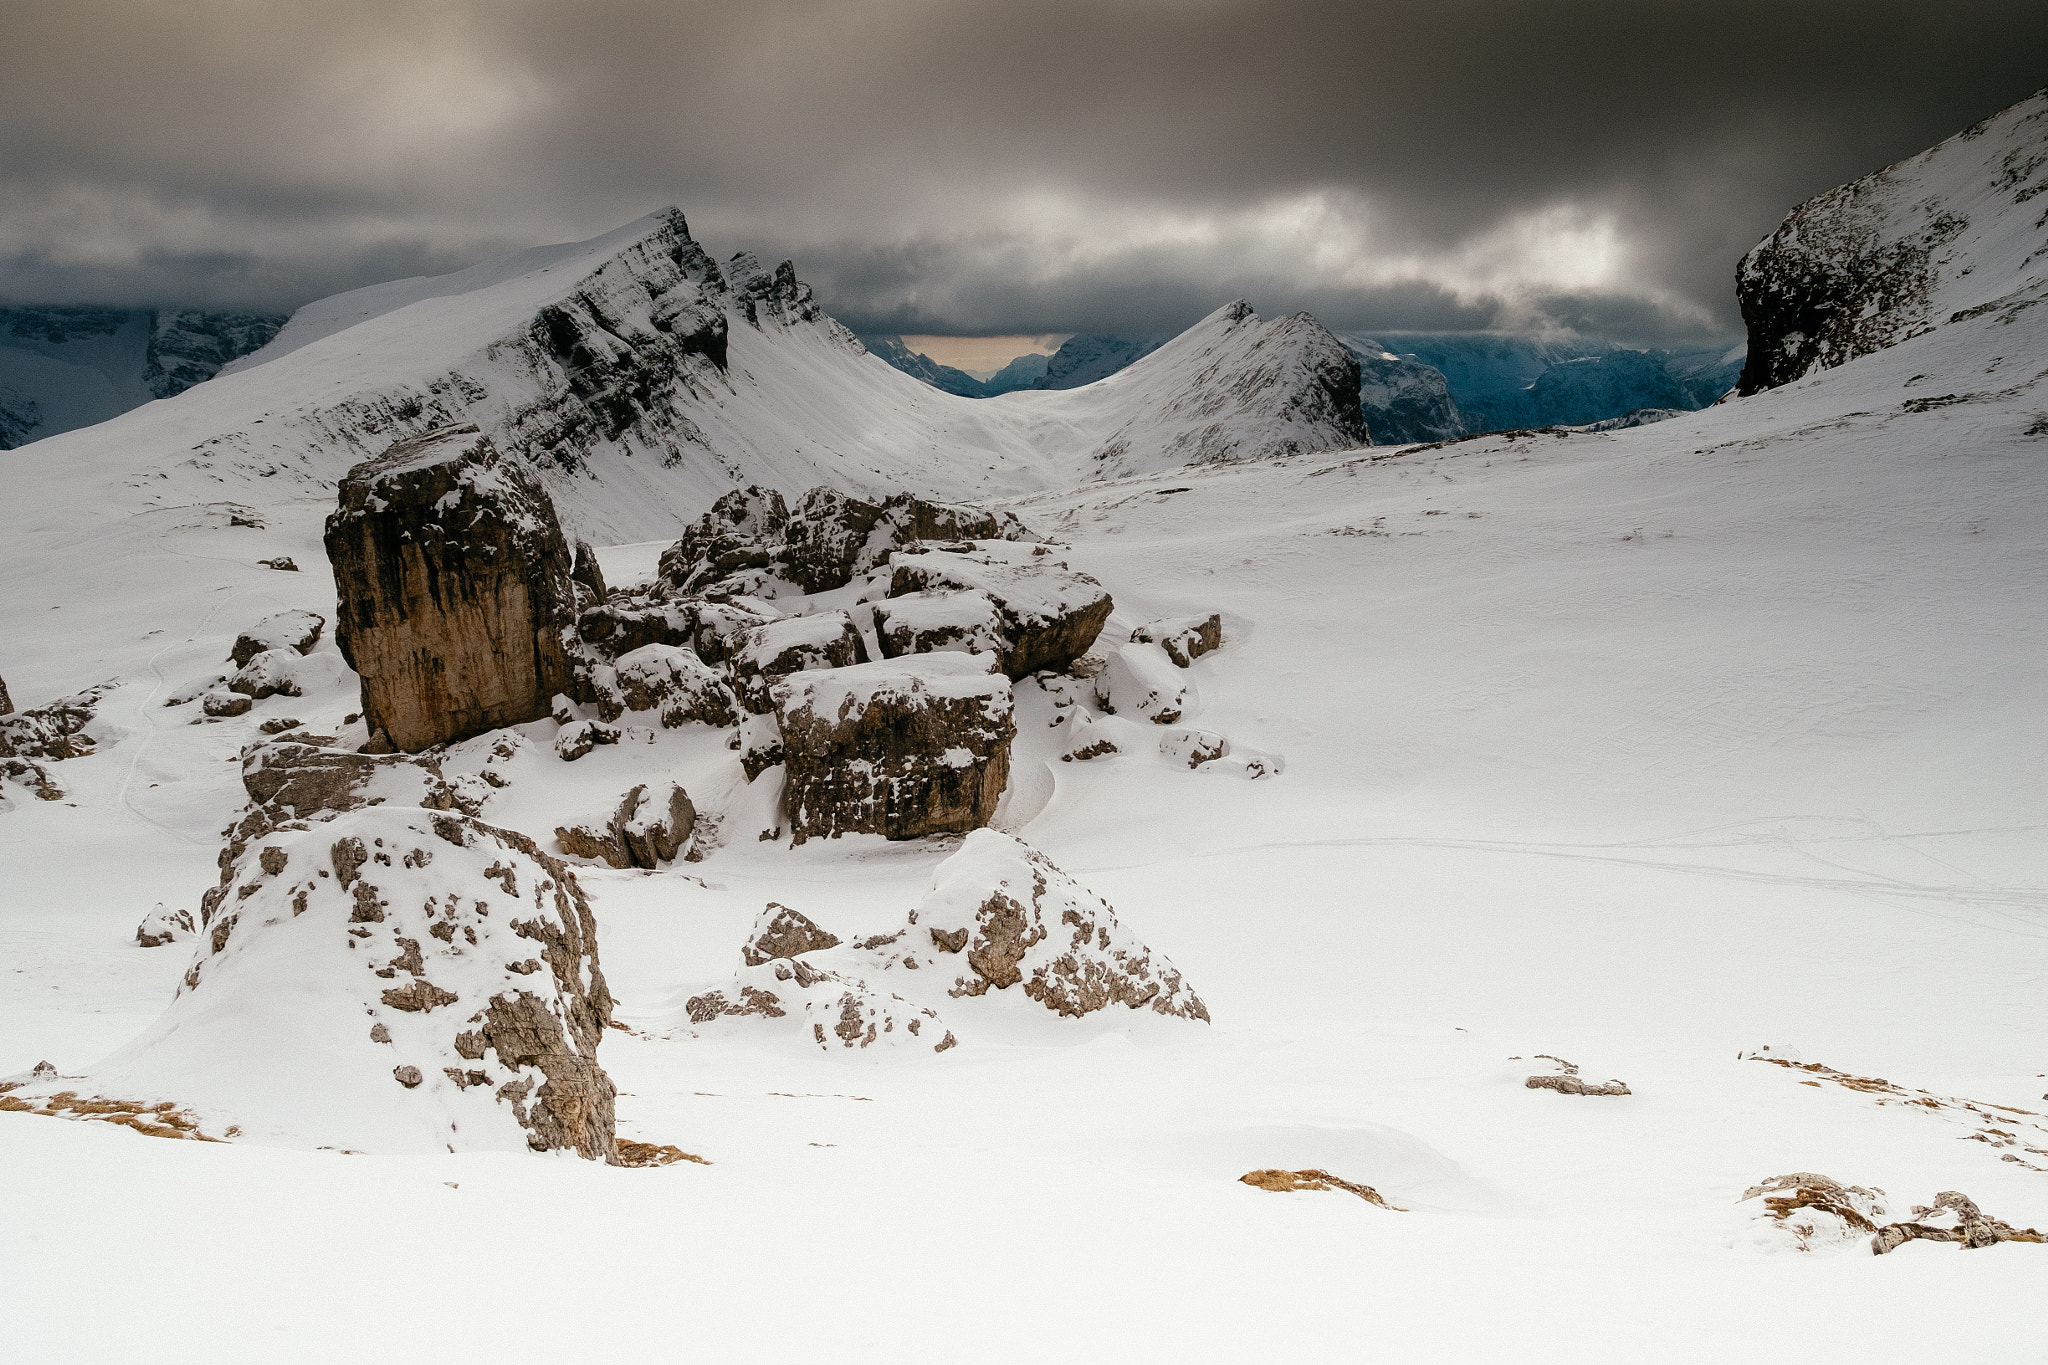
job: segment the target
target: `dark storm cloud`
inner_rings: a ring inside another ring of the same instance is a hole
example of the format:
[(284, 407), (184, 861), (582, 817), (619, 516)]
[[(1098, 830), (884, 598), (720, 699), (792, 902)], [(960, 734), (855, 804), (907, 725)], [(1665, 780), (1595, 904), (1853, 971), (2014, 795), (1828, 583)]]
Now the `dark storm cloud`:
[(19, 299), (281, 305), (398, 274), (443, 270), (511, 246), (589, 235), (673, 201), (711, 248), (788, 255), (855, 328), (940, 334), (1171, 329), (1242, 293), (1267, 313), (1306, 307), (1338, 326), (1372, 329), (1569, 325), (1646, 337), (1731, 330), (1733, 263), (1798, 200), (1936, 142), (2040, 84), (2048, 8), (2036, 3), (1432, 3), (1229, 3), (1225, 0), (1055, 0), (973, 5), (884, 0), (748, 3), (357, 3), (316, 8), (235, 3), (7, 4), (9, 78), (0, 85), (0, 295)]

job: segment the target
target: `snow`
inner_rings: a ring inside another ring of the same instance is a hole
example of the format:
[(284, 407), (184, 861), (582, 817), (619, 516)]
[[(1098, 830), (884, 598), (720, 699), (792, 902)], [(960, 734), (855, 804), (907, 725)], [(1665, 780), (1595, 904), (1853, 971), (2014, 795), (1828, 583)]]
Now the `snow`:
[[(458, 1361), (758, 1350), (766, 1301), (780, 1339), (824, 1341), (853, 1361), (1348, 1358), (1360, 1349), (1455, 1360), (1917, 1359), (1962, 1323), (1988, 1358), (2036, 1355), (2044, 1247), (1910, 1244), (1887, 1256), (1801, 1253), (1741, 1203), (1767, 1177), (1812, 1170), (1908, 1204), (1954, 1188), (2015, 1225), (2048, 1226), (2041, 977), (2048, 960), (2048, 490), (2043, 468), (2048, 308), (1961, 320), (1791, 386), (1635, 429), (1318, 454), (1065, 484), (1021, 434), (992, 472), (934, 438), (956, 401), (797, 332), (786, 352), (735, 329), (735, 358), (898, 434), (887, 475), (926, 495), (1014, 494), (1005, 504), (1116, 597), (1104, 644), (1153, 619), (1223, 612), (1225, 645), (1180, 674), (1229, 756), (1189, 769), (1149, 721), (1094, 717), (1124, 752), (1061, 763), (1077, 701), (1023, 680), (1004, 827), (1044, 854), (1199, 988), (1211, 1026), (1129, 1010), (1069, 1020), (988, 997), (944, 1000), (952, 1050), (827, 1048), (732, 1017), (692, 1026), (687, 1001), (734, 984), (738, 946), (769, 899), (796, 906), (846, 942), (899, 929), (961, 845), (775, 837), (774, 770), (748, 785), (721, 730), (648, 731), (564, 765), (547, 721), (455, 746), (446, 774), (500, 774), (481, 818), (537, 837), (669, 775), (724, 832), (705, 860), (656, 872), (583, 867), (619, 1019), (599, 1058), (619, 1086), (620, 1136), (679, 1145), (713, 1163), (631, 1171), (502, 1150), (346, 1157), (305, 1141), (165, 1142), (103, 1124), (0, 1111), (0, 1274), (16, 1302), (8, 1345), (26, 1359), (354, 1362), (376, 1352)], [(0, 670), (23, 708), (112, 676), (91, 756), (48, 765), (70, 795), (0, 810), (0, 1073), (90, 1074), (161, 1025), (189, 956), (132, 941), (145, 914), (195, 907), (243, 794), (235, 758), (260, 721), (290, 714), (351, 748), (365, 739), (343, 674), (214, 725), (162, 704), (192, 678), (218, 675), (235, 633), (275, 610), (333, 611), (318, 535), (342, 454), (300, 479), (242, 417), (281, 411), (287, 361), (262, 363), (106, 425), (0, 455)], [(696, 509), (700, 472), (640, 462), (555, 486), (563, 511), (642, 565), (664, 508)], [(1000, 689), (975, 655), (937, 654), (785, 682), (865, 696), (847, 674)], [(195, 1046), (153, 1085), (226, 1117), (236, 1073)], [(1236, 1179), (1260, 1167), (1321, 1168), (1380, 1190), (1399, 1213), (1338, 1193), (1266, 1193)], [(419, 1285), (531, 1282), (541, 1264), (549, 1291), (506, 1312), (445, 1312)], [(1628, 1082), (1629, 1096), (1572, 1096), (1525, 1088), (1540, 1052)], [(1086, 388), (972, 403), (1074, 434)], [(308, 386), (358, 364), (343, 331), (290, 351)], [(1903, 1097), (1756, 1059), (1764, 1048), (1907, 1089)], [(417, 307), (379, 313), (400, 350), (441, 325)], [(1244, 782), (1221, 770), (1249, 752), (1286, 755), (1285, 770)], [(260, 1050), (265, 1020), (201, 1035)], [(991, 1328), (991, 1302), (1027, 1305), (1024, 1327)], [(267, 528), (230, 527), (228, 506), (261, 507)], [(307, 573), (255, 568), (285, 552)]]

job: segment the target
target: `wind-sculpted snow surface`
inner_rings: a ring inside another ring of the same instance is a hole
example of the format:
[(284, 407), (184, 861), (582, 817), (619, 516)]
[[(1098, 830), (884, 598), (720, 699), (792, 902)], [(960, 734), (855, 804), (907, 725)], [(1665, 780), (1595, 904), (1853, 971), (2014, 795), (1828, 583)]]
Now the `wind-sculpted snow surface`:
[(2048, 89), (1912, 158), (1818, 196), (1793, 210), (1776, 232), (1746, 255), (1738, 271), (1738, 291), (1749, 334), (1749, 357), (1738, 387), (1744, 395), (1792, 382), (1948, 323), (1992, 313), (2009, 314), (2048, 302), (2048, 218), (2034, 201), (2048, 191)]

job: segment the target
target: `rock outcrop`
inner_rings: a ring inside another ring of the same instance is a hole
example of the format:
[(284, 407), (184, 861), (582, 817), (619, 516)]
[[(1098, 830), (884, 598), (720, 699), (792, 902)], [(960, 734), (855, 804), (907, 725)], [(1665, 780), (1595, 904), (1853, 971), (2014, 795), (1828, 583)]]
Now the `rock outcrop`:
[(731, 668), (736, 689), (748, 712), (767, 715), (772, 709), (771, 687), (790, 675), (805, 670), (842, 668), (869, 661), (867, 651), (853, 620), (842, 610), (776, 620), (748, 631), (743, 644), (731, 654)]
[(0, 717), (12, 714), (14, 708), (3, 677), (0, 679)]
[(864, 1053), (871, 1048), (904, 1049), (926, 1054), (946, 1053), (957, 1041), (935, 1009), (919, 1005), (841, 972), (816, 966), (804, 959), (775, 958), (758, 966), (743, 966), (729, 986), (690, 997), (684, 1008), (688, 1020), (699, 1028), (723, 1019), (767, 1025), (772, 1031), (791, 1035), (829, 1054)]
[(290, 610), (266, 616), (239, 634), (232, 648), (230, 658), (237, 668), (245, 667), (258, 655), (267, 651), (287, 649), (304, 656), (313, 649), (325, 629), (326, 619), (317, 613), (301, 610)]
[(327, 521), (325, 537), (339, 596), (336, 642), (361, 679), (363, 714), (372, 733), (409, 752), (546, 716), (552, 699), (572, 683), (562, 635), (577, 616), (569, 552), (547, 493), (516, 463), (503, 459), (475, 427), (464, 426), (399, 443), (380, 457), (353, 468), (341, 484), (340, 507)]
[(160, 903), (138, 925), (135, 938), (138, 945), (145, 948), (164, 946), (191, 936), (196, 932), (191, 911), (183, 910), (172, 911)]
[[(890, 598), (949, 591), (979, 593), (988, 597), (1000, 622), (1003, 645), (999, 657), (1001, 670), (1016, 680), (1043, 669), (1063, 669), (1092, 645), (1113, 608), (1112, 598), (1099, 582), (1056, 559), (1047, 546), (983, 545), (976, 547), (895, 554), (891, 559)], [(927, 617), (956, 609), (951, 605), (926, 603), (910, 609)], [(958, 607), (963, 614), (977, 602)]]
[(1058, 1014), (1075, 1018), (1116, 1006), (1208, 1022), (1207, 1008), (1168, 960), (1150, 950), (1122, 925), (1109, 905), (1022, 841), (992, 830), (978, 830), (937, 869), (932, 886), (910, 916), (912, 943), (921, 936), (938, 956), (926, 959), (955, 978), (949, 994), (970, 997), (1012, 990)]
[(757, 918), (747, 941), (741, 948), (742, 961), (749, 966), (759, 966), (778, 958), (794, 958), (803, 954), (833, 948), (842, 941), (798, 910), (770, 901)]
[(1205, 617), (1192, 616), (1157, 620), (1143, 624), (1133, 630), (1130, 640), (1135, 643), (1155, 643), (1163, 649), (1172, 663), (1183, 669), (1190, 667), (1194, 659), (1220, 648), (1223, 641), (1221, 614), (1213, 613)]
[(572, 871), (521, 836), (456, 814), (384, 805), (280, 827), (228, 854), (228, 893), (201, 922), (199, 952), (165, 1014), (147, 1033), (83, 1077), (44, 1083), (116, 1094), (175, 1094), (207, 1112), (232, 1118), (249, 1141), (372, 1152), (479, 1150), (570, 1150), (590, 1160), (616, 1161), (612, 1086), (596, 1057), (612, 1004), (598, 961), (594, 920)]
[(2048, 301), (2048, 265), (2035, 198), (2048, 192), (2048, 91), (2041, 91), (1926, 152), (1816, 197), (1794, 209), (1774, 233), (1750, 252), (1737, 270), (1737, 290), (1750, 344), (1737, 392), (1746, 395), (1785, 384), (1951, 323)]
[(991, 820), (1008, 779), (1010, 743), (1015, 734), (1009, 680), (989, 672), (985, 658), (945, 652), (793, 674), (771, 689), (788, 778), (784, 799), (794, 841), (866, 832), (897, 840), (979, 829)]
[(886, 563), (894, 551), (923, 542), (1031, 538), (1016, 517), (963, 505), (934, 502), (903, 492), (872, 502), (829, 487), (814, 488), (789, 509), (779, 493), (751, 486), (725, 495), (660, 557), (660, 579), (676, 591), (751, 592), (773, 597), (787, 592), (813, 594), (844, 586), (856, 576)]
[(1351, 348), (1361, 367), (1361, 415), (1374, 445), (1397, 445), (1453, 439), (1465, 433), (1465, 425), (1444, 374), (1434, 367), (1368, 344)]
[(1540, 1054), (1541, 1059), (1551, 1061), (1559, 1070), (1554, 1074), (1538, 1074), (1527, 1077), (1524, 1084), (1527, 1089), (1546, 1089), (1568, 1095), (1601, 1096), (1624, 1096), (1633, 1093), (1625, 1083), (1611, 1079), (1602, 1083), (1589, 1082), (1583, 1078), (1577, 1065), (1564, 1059)]
[(1910, 1221), (1893, 1222), (1875, 1230), (1870, 1243), (1873, 1254), (1884, 1255), (1911, 1240), (1931, 1240), (1957, 1243), (1964, 1249), (1981, 1249), (2002, 1242), (2045, 1243), (2048, 1239), (2033, 1228), (2018, 1228), (1982, 1212), (1974, 1201), (1956, 1190), (1937, 1193), (1932, 1206), (1913, 1206)]
[(649, 784), (640, 784), (625, 794), (616, 810), (602, 826), (584, 825), (557, 827), (556, 834), (565, 854), (600, 860), (615, 868), (638, 868), (653, 870), (670, 861), (688, 847), (698, 819), (696, 808), (682, 787), (670, 783), (666, 801), (651, 796)]
[(93, 754), (99, 741), (87, 729), (96, 718), (100, 703), (118, 685), (112, 680), (34, 708), (0, 713), (0, 759), (61, 761)]

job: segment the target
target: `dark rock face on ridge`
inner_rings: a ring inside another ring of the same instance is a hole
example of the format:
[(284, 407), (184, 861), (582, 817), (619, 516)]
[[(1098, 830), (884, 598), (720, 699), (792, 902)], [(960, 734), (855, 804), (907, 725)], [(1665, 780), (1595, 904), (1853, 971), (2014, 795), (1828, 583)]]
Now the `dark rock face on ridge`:
[(1856, 359), (1946, 324), (2048, 301), (2048, 272), (2042, 265), (2048, 221), (2031, 201), (2048, 192), (2048, 90), (2041, 91), (1915, 157), (1815, 197), (1794, 209), (1774, 233), (1743, 258), (1735, 281), (1750, 347), (1737, 392), (1753, 394)]
[(571, 670), (561, 636), (577, 617), (571, 558), (548, 495), (517, 463), (501, 459), (488, 439), (466, 426), (403, 442), (349, 472), (342, 482), (339, 508), (326, 522), (325, 543), (335, 571), (338, 602), (335, 642), (362, 679), (363, 713), (372, 733), (409, 752), (546, 716), (553, 696), (571, 686)]

